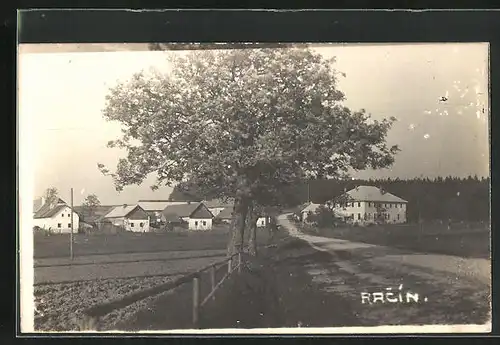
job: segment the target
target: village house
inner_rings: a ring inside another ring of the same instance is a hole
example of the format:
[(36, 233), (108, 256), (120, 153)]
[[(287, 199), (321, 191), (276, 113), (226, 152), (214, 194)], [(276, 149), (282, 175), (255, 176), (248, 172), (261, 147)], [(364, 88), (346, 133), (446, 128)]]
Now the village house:
[(100, 205), (94, 207), (91, 209), (86, 206), (74, 206), (74, 210), (79, 216), (80, 224), (84, 223), (92, 227), (98, 227), (99, 221), (103, 219), (103, 217), (113, 209), (117, 205)]
[(188, 230), (212, 230), (212, 221), (214, 217), (208, 208), (202, 202), (189, 202), (186, 203), (168, 206), (163, 210), (161, 220), (166, 223), (170, 222), (179, 218), (188, 224)]
[[(233, 207), (232, 205), (229, 207), (227, 207), (220, 211), (216, 217), (219, 220), (225, 223), (230, 223), (232, 218)], [(263, 227), (267, 226), (270, 222), (270, 218), (271, 216), (266, 213), (262, 213), (257, 220), (257, 227)]]
[[(70, 208), (61, 198), (55, 198), (54, 200), (50, 201), (41, 200), (45, 202), (39, 207), (37, 207), (37, 211), (33, 217), (34, 224), (33, 225), (54, 233), (71, 233), (73, 228), (73, 232), (77, 232), (79, 228), (79, 215)], [(73, 227), (71, 221), (71, 216), (73, 213)]]
[[(299, 219), (297, 219), (303, 222), (310, 222), (310, 215), (316, 213), (320, 206), (324, 206), (331, 209), (327, 204), (319, 204), (310, 202), (304, 205), (299, 206), (294, 213), (298, 214), (299, 215)], [(332, 209), (333, 213), (336, 219), (340, 220), (345, 221), (345, 215), (341, 213), (336, 209)]]
[(129, 205), (125, 204), (123, 205), (115, 207), (103, 217), (103, 220), (110, 222), (115, 226), (120, 227), (127, 231), (138, 232), (150, 232), (150, 217), (146, 211), (142, 207), (138, 205)]
[(212, 199), (214, 200), (202, 201), (205, 205), (215, 217), (223, 210), (227, 208), (231, 208), (232, 209), (234, 201), (231, 199), (227, 201), (224, 201), (220, 199)]
[(144, 210), (148, 213), (152, 222), (157, 222), (157, 223), (161, 221), (162, 213), (165, 208), (172, 205), (176, 205), (185, 204), (185, 201), (181, 201), (157, 200), (139, 200), (137, 204)]
[(374, 186), (360, 186), (348, 191), (341, 196), (342, 202), (337, 202), (334, 207), (336, 211), (343, 215), (348, 219), (350, 223), (354, 223), (362, 225), (378, 223), (406, 223), (406, 217), (407, 201), (403, 199)]
[(301, 208), (300, 213), (301, 219), (303, 222), (307, 222), (310, 214), (314, 214), (321, 205), (322, 204), (313, 203), (311, 202)]

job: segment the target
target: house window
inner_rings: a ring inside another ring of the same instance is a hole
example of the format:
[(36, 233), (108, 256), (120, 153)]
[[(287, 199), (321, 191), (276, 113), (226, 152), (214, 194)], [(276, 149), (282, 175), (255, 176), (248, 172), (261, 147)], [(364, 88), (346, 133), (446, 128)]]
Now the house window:
[(68, 223), (68, 228), (70, 228), (71, 230), (72, 226), (71, 228), (71, 223)]
[(202, 222), (203, 226), (206, 226), (206, 221), (204, 221)]
[(361, 213), (358, 213), (358, 220), (361, 220)]
[(140, 227), (143, 227), (144, 225), (145, 224), (141, 222), (140, 225)]
[(399, 221), (400, 219), (400, 215), (398, 213), (397, 218)]
[(393, 205), (391, 204), (389, 204), (389, 206), (391, 209)]
[(134, 227), (134, 223), (130, 223), (130, 226), (133, 227)]
[(361, 207), (361, 203), (359, 201), (358, 203), (358, 207)]
[(62, 224), (60, 223), (58, 223), (57, 227), (60, 228), (62, 227)]
[(364, 220), (367, 220), (367, 215), (368, 214), (364, 213)]
[(195, 226), (198, 226), (198, 221), (195, 221)]

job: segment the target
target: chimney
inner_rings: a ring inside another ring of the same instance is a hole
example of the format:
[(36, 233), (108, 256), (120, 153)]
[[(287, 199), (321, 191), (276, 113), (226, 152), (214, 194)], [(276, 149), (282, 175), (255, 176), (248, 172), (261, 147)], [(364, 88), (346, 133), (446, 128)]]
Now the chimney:
[(127, 204), (123, 204), (123, 207), (126, 208), (127, 206)]

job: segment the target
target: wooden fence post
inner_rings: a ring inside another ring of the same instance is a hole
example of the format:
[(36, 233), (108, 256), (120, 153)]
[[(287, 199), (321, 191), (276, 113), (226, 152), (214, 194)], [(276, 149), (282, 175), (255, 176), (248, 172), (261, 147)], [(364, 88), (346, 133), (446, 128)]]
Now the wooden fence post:
[(231, 256), (228, 260), (228, 273), (231, 273), (232, 269), (232, 260)]
[(239, 252), (238, 255), (238, 273), (241, 273), (242, 257), (241, 252)]
[[(216, 284), (216, 267), (217, 266), (213, 265), (210, 270), (211, 282), (211, 291), (214, 291)], [(215, 293), (212, 298), (214, 301), (215, 299)]]
[(199, 277), (194, 277), (193, 280), (193, 327), (198, 329), (199, 325), (199, 317), (200, 299), (199, 301), (200, 296), (200, 292)]

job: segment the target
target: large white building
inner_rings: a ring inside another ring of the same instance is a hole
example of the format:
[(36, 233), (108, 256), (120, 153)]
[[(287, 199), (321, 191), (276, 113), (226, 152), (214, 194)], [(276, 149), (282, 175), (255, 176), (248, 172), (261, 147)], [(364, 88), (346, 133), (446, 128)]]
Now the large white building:
[(379, 223), (405, 223), (406, 219), (407, 201), (390, 193), (386, 192), (379, 188), (372, 186), (360, 186), (348, 191), (339, 198), (343, 201), (335, 203), (334, 209), (344, 216), (350, 223), (356, 223), (361, 225)]
[[(57, 198), (51, 201), (46, 201), (42, 199), (34, 202), (34, 209), (36, 212), (33, 217), (33, 225), (54, 233), (71, 233), (72, 229), (74, 233), (78, 232), (79, 226), (79, 215), (70, 208), (61, 198)], [(73, 214), (73, 227), (71, 221), (71, 214)]]

